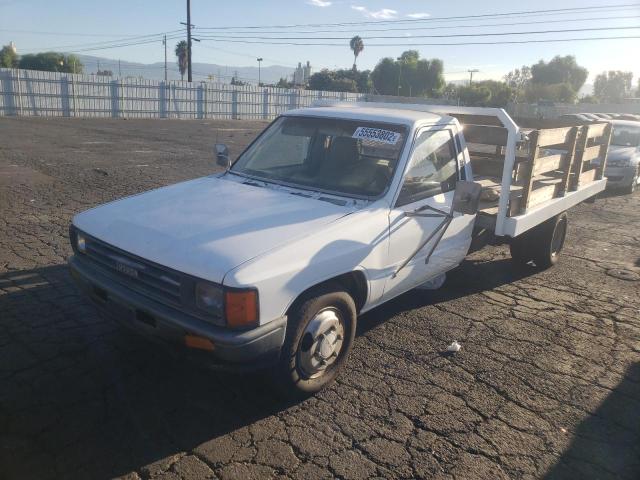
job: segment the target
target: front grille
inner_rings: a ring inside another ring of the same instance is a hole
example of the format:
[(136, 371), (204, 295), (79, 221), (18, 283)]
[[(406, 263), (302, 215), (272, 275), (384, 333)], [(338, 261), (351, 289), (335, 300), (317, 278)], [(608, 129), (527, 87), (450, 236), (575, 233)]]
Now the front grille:
[(181, 277), (177, 273), (125, 252), (92, 237), (86, 237), (86, 257), (102, 267), (132, 289), (165, 303), (177, 305), (181, 304)]

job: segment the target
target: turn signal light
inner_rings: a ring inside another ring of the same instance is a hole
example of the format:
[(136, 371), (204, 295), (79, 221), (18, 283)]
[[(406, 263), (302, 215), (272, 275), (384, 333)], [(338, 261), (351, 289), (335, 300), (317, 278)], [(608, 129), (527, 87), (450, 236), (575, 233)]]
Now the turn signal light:
[(228, 326), (232, 328), (244, 328), (256, 326), (258, 321), (258, 296), (256, 290), (227, 290), (225, 293), (225, 315)]
[(192, 348), (210, 351), (214, 350), (214, 345), (212, 341), (206, 338), (188, 334), (184, 338), (185, 344), (187, 347)]

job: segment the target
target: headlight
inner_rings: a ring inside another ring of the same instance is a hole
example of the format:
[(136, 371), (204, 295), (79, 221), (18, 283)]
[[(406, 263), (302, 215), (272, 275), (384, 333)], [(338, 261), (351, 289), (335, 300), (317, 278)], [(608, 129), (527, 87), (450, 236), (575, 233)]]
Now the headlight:
[(209, 314), (223, 318), (227, 326), (233, 328), (249, 328), (257, 326), (258, 322), (258, 291), (254, 289), (227, 288), (205, 281), (199, 281), (195, 287), (195, 301), (197, 307), (201, 310)]
[(224, 299), (222, 287), (208, 282), (201, 282), (196, 283), (195, 294), (196, 306), (206, 312), (218, 316), (222, 316)]
[(86, 253), (86, 238), (82, 233), (78, 232), (77, 231), (76, 238), (76, 244), (77, 250), (81, 253)]

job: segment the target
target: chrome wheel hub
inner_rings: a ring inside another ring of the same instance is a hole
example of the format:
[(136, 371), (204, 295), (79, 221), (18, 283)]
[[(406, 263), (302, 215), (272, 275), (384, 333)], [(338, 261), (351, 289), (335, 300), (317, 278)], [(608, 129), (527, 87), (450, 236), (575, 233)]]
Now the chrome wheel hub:
[(336, 361), (342, 348), (344, 337), (344, 327), (341, 314), (335, 308), (328, 308), (317, 313), (307, 325), (298, 346), (297, 355), (297, 364), (300, 371), (305, 378), (316, 378), (323, 374), (327, 368)]

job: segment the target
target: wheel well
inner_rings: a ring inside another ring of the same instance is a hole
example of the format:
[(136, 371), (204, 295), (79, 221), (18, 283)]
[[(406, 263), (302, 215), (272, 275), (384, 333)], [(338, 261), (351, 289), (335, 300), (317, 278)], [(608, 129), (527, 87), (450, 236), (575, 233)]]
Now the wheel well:
[(368, 294), (368, 287), (366, 278), (363, 272), (359, 271), (352, 271), (326, 280), (310, 287), (301, 293), (292, 304), (289, 309), (290, 310), (299, 304), (300, 302), (309, 298), (315, 290), (329, 284), (338, 284), (348, 293), (352, 296), (356, 306), (356, 311), (359, 312), (366, 302)]

